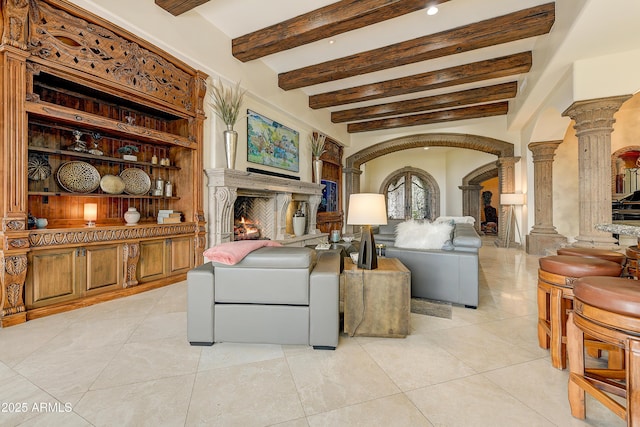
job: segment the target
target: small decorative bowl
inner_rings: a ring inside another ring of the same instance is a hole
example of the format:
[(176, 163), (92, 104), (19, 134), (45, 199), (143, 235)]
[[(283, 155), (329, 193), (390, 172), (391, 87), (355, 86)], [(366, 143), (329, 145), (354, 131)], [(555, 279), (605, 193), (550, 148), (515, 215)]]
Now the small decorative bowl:
[(358, 263), (359, 253), (357, 252), (356, 252), (349, 253), (353, 263), (356, 264)]
[(354, 240), (354, 236), (347, 236), (343, 235), (342, 238), (345, 242), (350, 243)]

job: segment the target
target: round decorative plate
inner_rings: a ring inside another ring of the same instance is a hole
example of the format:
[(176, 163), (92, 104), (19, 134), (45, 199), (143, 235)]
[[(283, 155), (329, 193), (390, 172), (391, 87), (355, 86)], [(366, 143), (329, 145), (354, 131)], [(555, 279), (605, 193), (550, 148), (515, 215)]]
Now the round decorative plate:
[(52, 169), (46, 157), (40, 154), (30, 153), (28, 157), (28, 178), (35, 181), (47, 179), (52, 173)]
[(89, 193), (95, 191), (98, 187), (100, 183), (100, 175), (98, 171), (95, 167), (88, 163), (80, 161), (71, 161), (63, 164), (58, 168), (57, 175), (57, 179), (60, 185), (66, 190), (70, 192), (83, 193)]
[(111, 174), (106, 174), (101, 178), (100, 183), (100, 187), (105, 193), (110, 194), (121, 194), (125, 189), (125, 183), (123, 179), (119, 176), (109, 175)]
[(120, 176), (124, 182), (125, 185), (124, 192), (131, 195), (143, 195), (149, 192), (151, 185), (151, 179), (142, 169), (134, 168), (125, 168), (120, 174)]

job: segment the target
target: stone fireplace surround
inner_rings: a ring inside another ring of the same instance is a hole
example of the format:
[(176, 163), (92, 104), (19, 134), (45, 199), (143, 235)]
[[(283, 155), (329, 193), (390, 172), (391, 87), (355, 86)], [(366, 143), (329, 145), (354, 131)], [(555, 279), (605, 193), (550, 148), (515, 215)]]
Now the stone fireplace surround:
[[(316, 228), (316, 216), (322, 195), (323, 185), (255, 173), (223, 168), (205, 169), (208, 180), (208, 229), (209, 247), (233, 240), (234, 214), (234, 204), (238, 196), (255, 197), (263, 208), (256, 210), (261, 212), (260, 218), (253, 218), (262, 224), (263, 237), (278, 241), (286, 245), (302, 246), (310, 243), (314, 244), (326, 240), (327, 233), (320, 233)], [(292, 202), (307, 201), (307, 235), (294, 237), (291, 230), (292, 216), (297, 205)]]

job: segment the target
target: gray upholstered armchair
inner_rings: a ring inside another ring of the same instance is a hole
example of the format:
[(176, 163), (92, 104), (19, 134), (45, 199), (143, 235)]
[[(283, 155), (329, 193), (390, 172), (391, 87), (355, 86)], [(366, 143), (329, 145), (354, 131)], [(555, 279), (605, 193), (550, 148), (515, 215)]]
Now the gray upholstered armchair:
[(336, 251), (322, 251), (317, 254), (313, 249), (283, 246), (258, 248), (235, 265), (207, 263), (190, 271), (187, 276), (188, 288), (188, 340), (193, 345), (211, 345), (215, 342), (238, 342), (310, 345), (317, 349), (335, 349), (338, 343), (339, 327), (339, 290), (340, 254)]

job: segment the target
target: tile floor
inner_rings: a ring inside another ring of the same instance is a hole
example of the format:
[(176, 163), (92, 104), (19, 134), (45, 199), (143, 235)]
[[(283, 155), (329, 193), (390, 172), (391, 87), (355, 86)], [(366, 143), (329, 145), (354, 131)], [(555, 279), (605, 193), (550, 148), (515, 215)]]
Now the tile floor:
[(480, 251), (481, 275), (481, 303), (477, 310), (454, 307), (452, 320), (412, 314), (412, 334), (404, 339), (352, 338), (342, 335), (337, 351), (316, 351), (303, 346), (257, 345), (223, 343), (208, 347), (191, 347), (186, 340), (186, 282), (120, 300), (116, 300), (0, 330), (0, 426), (283, 426), (289, 427), (316, 426), (621, 426), (626, 424), (589, 398), (586, 422), (571, 418), (566, 395), (567, 372), (551, 368), (547, 351), (538, 348), (536, 334), (536, 290), (537, 258), (515, 249), (500, 249), (486, 243)]

